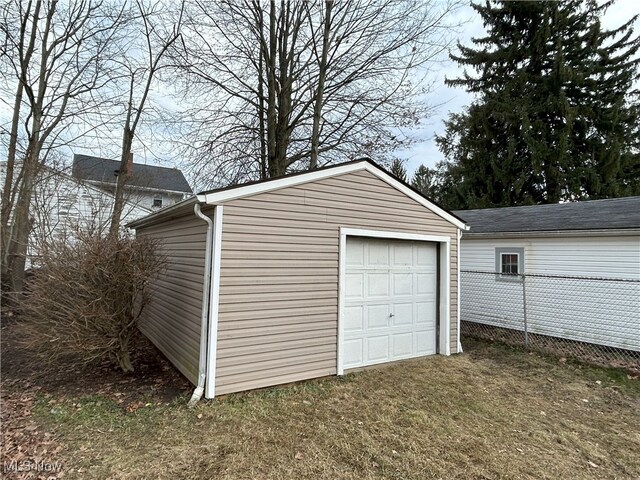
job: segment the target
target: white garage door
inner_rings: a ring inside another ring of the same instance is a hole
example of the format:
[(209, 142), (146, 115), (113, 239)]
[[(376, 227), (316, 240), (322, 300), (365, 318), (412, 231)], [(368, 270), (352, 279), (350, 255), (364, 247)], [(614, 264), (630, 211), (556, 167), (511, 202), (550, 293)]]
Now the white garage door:
[(389, 240), (354, 237), (347, 237), (346, 245), (344, 314), (343, 319), (343, 365), (345, 369), (432, 354), (436, 353), (437, 248), (435, 243)]

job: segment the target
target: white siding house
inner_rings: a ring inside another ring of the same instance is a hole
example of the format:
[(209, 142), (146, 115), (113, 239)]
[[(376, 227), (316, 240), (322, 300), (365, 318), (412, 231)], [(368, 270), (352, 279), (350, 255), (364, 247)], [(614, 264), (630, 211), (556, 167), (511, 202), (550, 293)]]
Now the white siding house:
[[(33, 225), (27, 250), (27, 266), (30, 267), (38, 258), (40, 249), (43, 243), (55, 238), (71, 238), (77, 229), (102, 228), (107, 224), (111, 216), (114, 198), (112, 194), (77, 180), (70, 176), (51, 168), (43, 168), (39, 175), (33, 194), (31, 205), (30, 214), (33, 220)], [(128, 201), (124, 207), (122, 221), (123, 226), (127, 223), (151, 213), (151, 209), (147, 209)], [(3, 186), (6, 172), (6, 162), (1, 162), (0, 167), (0, 180)]]
[(454, 212), (470, 225), (471, 231), (463, 233), (461, 244), (461, 320), (519, 330), (523, 329), (525, 309), (529, 332), (630, 350), (640, 351), (640, 196), (566, 204), (460, 211)]

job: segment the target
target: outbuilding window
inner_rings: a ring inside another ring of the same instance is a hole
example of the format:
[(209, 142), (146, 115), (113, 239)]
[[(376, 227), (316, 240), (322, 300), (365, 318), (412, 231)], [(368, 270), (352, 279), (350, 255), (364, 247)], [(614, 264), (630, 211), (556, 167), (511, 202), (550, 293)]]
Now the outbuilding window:
[(153, 201), (153, 207), (157, 208), (161, 208), (163, 205), (163, 197), (162, 193), (157, 193), (159, 194), (155, 194)]
[(519, 255), (516, 253), (501, 253), (501, 274), (516, 274), (520, 273), (518, 267), (518, 259)]
[(510, 278), (507, 276), (512, 276), (519, 275), (524, 273), (524, 248), (520, 247), (514, 247), (512, 248), (506, 247), (495, 248), (495, 253), (496, 273), (501, 273), (500, 278)]

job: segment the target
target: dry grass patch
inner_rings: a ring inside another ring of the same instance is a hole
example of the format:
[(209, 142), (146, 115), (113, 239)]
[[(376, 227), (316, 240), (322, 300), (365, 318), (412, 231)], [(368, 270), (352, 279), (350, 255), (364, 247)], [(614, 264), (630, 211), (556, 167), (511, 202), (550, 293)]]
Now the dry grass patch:
[(131, 412), (105, 397), (72, 398), (52, 406), (47, 395), (40, 396), (35, 407), (37, 420), (55, 432), (66, 447), (57, 459), (64, 464), (65, 478), (223, 478), (348, 478), (359, 479), (378, 478), (411, 479), (438, 478), (639, 478), (640, 472), (640, 388), (637, 380), (630, 380), (620, 372), (560, 363), (556, 360), (483, 343), (469, 343), (465, 354), (448, 358), (432, 357), (368, 370), (347, 376), (237, 395), (199, 404), (194, 410), (185, 407), (186, 397), (167, 405), (153, 403)]

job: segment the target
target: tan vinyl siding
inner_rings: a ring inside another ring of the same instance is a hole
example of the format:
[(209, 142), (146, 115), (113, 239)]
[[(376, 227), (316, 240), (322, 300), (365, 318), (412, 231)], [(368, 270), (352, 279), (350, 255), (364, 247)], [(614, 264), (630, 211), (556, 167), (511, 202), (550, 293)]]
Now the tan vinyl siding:
[(450, 236), (451, 243), (451, 352), (457, 352), (457, 228), (368, 172), (361, 171), (231, 201), (225, 203), (223, 221), (220, 298), (217, 355), (216, 395), (327, 375), (336, 374), (337, 348), (339, 229), (344, 227)]
[[(146, 235), (160, 240), (162, 253), (167, 257), (166, 271), (153, 283), (154, 299), (144, 314), (140, 329), (191, 382), (196, 383), (198, 375), (202, 296), (207, 225), (192, 212), (187, 212), (184, 216), (160, 223), (138, 228), (137, 235)], [(204, 212), (212, 213), (210, 208)]]

